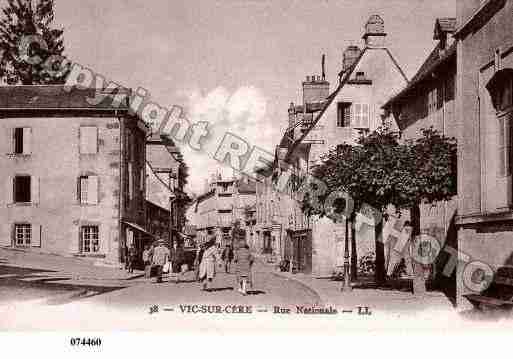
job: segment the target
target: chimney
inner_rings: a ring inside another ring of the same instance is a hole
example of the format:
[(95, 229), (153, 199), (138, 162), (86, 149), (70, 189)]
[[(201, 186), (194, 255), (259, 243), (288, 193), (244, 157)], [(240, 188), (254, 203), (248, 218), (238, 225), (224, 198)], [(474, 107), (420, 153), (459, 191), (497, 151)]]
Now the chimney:
[(307, 103), (315, 103), (323, 101), (329, 96), (329, 82), (325, 80), (322, 80), (320, 76), (316, 75), (306, 76), (306, 81), (302, 83), (303, 97), (303, 107)]
[(361, 52), (361, 51), (358, 46), (352, 45), (347, 47), (343, 54), (342, 72), (344, 72), (348, 70), (354, 63), (358, 58)]
[(384, 27), (384, 22), (382, 18), (378, 15), (372, 15), (367, 22), (365, 26), (365, 32), (363, 36), (365, 42), (365, 46), (370, 47), (384, 47), (384, 42), (386, 35)]

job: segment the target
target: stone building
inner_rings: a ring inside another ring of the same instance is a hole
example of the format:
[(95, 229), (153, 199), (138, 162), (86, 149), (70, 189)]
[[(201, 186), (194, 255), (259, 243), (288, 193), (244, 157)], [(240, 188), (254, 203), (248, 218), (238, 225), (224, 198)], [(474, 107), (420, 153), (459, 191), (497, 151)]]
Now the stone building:
[(458, 142), (458, 215), (457, 219), (459, 260), (457, 273), (458, 297), (458, 304), (468, 304), (461, 295), (482, 290), (481, 281), (472, 281), (478, 271), (490, 275), (489, 267), (493, 270), (503, 267), (513, 267), (513, 186), (511, 166), (512, 162), (512, 144), (513, 92), (512, 88), (513, 76), (513, 0), (457, 0), (457, 30), (454, 36), (457, 41), (457, 65), (458, 71), (456, 85), (458, 89), (456, 103), (459, 133)]
[(91, 257), (114, 264), (124, 261), (125, 248), (132, 243), (139, 245), (148, 237), (145, 228), (145, 136), (149, 129), (142, 121), (129, 113), (128, 93), (107, 94), (100, 103), (96, 103), (95, 89), (79, 90), (57, 85), (47, 86), (12, 86), (0, 87), (0, 134), (3, 139), (0, 143), (0, 168), (5, 188), (0, 193), (0, 244), (4, 246), (30, 248), (65, 255)]
[[(456, 18), (439, 18), (435, 22), (433, 39), (437, 41), (435, 47), (413, 77), (406, 87), (386, 102), (383, 107), (386, 112), (386, 120), (389, 126), (401, 132), (401, 140), (413, 140), (422, 136), (422, 129), (433, 128), (443, 135), (456, 138), (458, 134), (458, 122), (456, 116), (456, 79), (457, 69), (456, 65), (457, 47), (452, 37), (456, 29)], [(421, 233), (426, 233), (437, 240), (442, 248), (446, 246), (457, 247), (456, 232), (454, 223), (457, 203), (456, 199), (434, 204), (420, 204), (420, 223)], [(451, 296), (455, 296), (455, 278), (445, 277), (437, 269), (443, 268), (447, 258), (441, 255), (431, 273), (433, 278), (437, 277), (437, 281)], [(404, 213), (398, 221), (409, 219), (409, 213)], [(387, 261), (387, 266), (392, 267), (394, 263)], [(386, 268), (390, 273), (394, 268)]]
[(167, 209), (169, 213), (168, 220), (168, 230), (162, 238), (171, 247), (175, 241), (182, 245), (185, 236), (184, 232), (185, 224), (185, 216), (186, 206), (189, 200), (183, 188), (186, 184), (188, 173), (188, 169), (183, 159), (183, 157), (179, 149), (171, 139), (162, 137), (154, 133), (146, 140), (147, 163), (149, 175), (147, 179), (147, 198), (159, 206)]
[[(341, 268), (345, 233), (340, 226), (327, 218), (308, 217), (303, 212), (300, 204), (295, 197), (298, 189), (305, 178), (320, 162), (322, 155), (342, 143), (354, 144), (358, 137), (383, 125), (384, 113), (382, 107), (391, 94), (399, 92), (409, 81), (386, 45), (386, 34), (383, 20), (377, 15), (372, 15), (365, 25), (362, 48), (354, 45), (348, 46), (343, 53), (341, 68), (337, 85), (334, 91), (330, 93), (329, 84), (323, 77), (313, 76), (307, 78), (303, 85), (303, 98), (302, 105), (291, 104), (289, 111), (289, 126), (277, 150), (276, 177), (280, 178), (285, 171), (291, 178), (285, 195), (281, 196), (282, 205), (277, 206), (286, 210), (282, 215), (288, 238), (285, 242), (286, 257), (291, 258), (298, 270), (311, 273), (317, 276), (330, 276)], [(365, 255), (374, 251), (374, 231), (367, 231), (364, 238), (357, 238), (358, 254)]]
[(213, 177), (206, 185), (206, 191), (196, 199), (187, 212), (189, 223), (196, 226), (197, 239), (200, 244), (206, 240), (208, 235), (215, 235), (219, 244), (223, 246), (231, 243), (231, 232), (235, 221), (239, 221), (241, 229), (246, 231), (246, 240), (251, 243), (251, 238), (254, 234), (254, 224), (255, 200), (256, 196), (255, 181), (245, 177), (238, 179), (234, 178), (224, 179), (219, 175)]

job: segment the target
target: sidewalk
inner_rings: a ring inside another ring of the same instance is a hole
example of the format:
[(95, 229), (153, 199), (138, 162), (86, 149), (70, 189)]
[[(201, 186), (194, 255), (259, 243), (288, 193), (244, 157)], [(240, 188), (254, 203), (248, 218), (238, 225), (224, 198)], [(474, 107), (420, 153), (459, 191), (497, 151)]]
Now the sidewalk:
[(88, 284), (95, 285), (119, 285), (143, 276), (143, 271), (135, 271), (131, 275), (123, 269), (101, 265), (87, 259), (39, 253), (21, 249), (5, 248), (0, 248), (0, 278), (6, 279), (11, 278), (27, 281), (36, 281), (41, 280), (65, 283), (71, 285), (84, 285)]
[(395, 289), (357, 289), (355, 288), (351, 291), (341, 291), (343, 281), (334, 281), (330, 279), (318, 279), (306, 274), (300, 273), (281, 272), (275, 269), (274, 274), (283, 277), (299, 282), (308, 287), (319, 295), (322, 305), (327, 306), (333, 306), (342, 309), (353, 309), (359, 307), (368, 307), (373, 311), (414, 312), (428, 310), (455, 310), (448, 298), (442, 292), (428, 292), (421, 296), (416, 296), (412, 293)]

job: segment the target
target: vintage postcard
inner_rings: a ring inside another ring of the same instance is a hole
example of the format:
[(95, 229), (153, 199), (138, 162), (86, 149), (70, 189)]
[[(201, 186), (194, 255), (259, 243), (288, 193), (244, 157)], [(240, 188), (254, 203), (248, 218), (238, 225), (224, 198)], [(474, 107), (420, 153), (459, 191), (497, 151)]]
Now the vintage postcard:
[(0, 0), (0, 307), (0, 329), (3, 333), (57, 331), (69, 333), (69, 346), (102, 347), (102, 336), (70, 335), (82, 332), (144, 331), (194, 333), (326, 333), (411, 330), (454, 333), (476, 327), (494, 330), (512, 328), (513, 286), (513, 0), (397, 0), (351, 1), (248, 0), (188, 1)]

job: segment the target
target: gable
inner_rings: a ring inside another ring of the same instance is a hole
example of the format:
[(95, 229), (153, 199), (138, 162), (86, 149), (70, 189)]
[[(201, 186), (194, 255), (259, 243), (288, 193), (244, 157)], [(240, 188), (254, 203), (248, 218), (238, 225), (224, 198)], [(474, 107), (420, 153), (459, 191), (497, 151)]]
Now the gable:
[[(370, 125), (371, 131), (381, 125), (381, 107), (392, 94), (398, 92), (407, 85), (407, 80), (404, 74), (388, 51), (382, 48), (376, 49), (368, 48), (355, 65), (348, 77), (346, 82), (339, 90), (334, 93), (332, 98), (324, 112), (314, 127), (313, 132), (325, 129), (333, 129), (336, 125), (338, 102), (344, 102), (368, 104), (370, 108), (370, 115), (372, 119)], [(306, 136), (307, 140), (313, 136)]]

